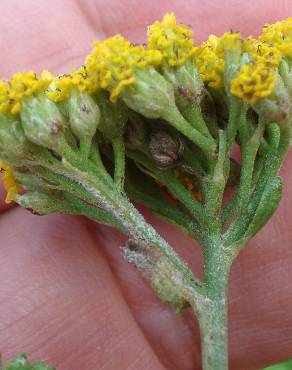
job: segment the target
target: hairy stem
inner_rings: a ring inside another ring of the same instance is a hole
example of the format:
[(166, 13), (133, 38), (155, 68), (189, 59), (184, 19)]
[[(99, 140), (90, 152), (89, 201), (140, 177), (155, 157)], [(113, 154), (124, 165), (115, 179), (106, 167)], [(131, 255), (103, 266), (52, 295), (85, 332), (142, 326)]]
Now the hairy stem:
[(204, 298), (198, 301), (197, 296), (191, 304), (198, 318), (200, 328), (203, 370), (228, 370), (228, 345), (227, 294), (228, 277), (231, 265), (236, 255), (233, 247), (226, 248), (223, 243), (221, 237), (217, 237), (210, 237), (205, 243), (203, 247), (204, 259)]
[(202, 364), (203, 370), (228, 370), (228, 342), (227, 319), (227, 303), (226, 294), (225, 290), (221, 292), (221, 297), (215, 300), (208, 300), (207, 298), (201, 310), (198, 314), (199, 326), (200, 328), (201, 340)]
[(117, 187), (120, 191), (123, 191), (124, 187), (125, 171), (125, 147), (124, 140), (120, 137), (113, 139), (112, 144), (114, 155), (115, 164), (114, 181)]
[(141, 214), (134, 208), (132, 204), (127, 198), (103, 181), (101, 176), (99, 179), (89, 168), (86, 172), (82, 170), (82, 165), (72, 153), (68, 153), (68, 158), (70, 162), (63, 159), (63, 164), (66, 168), (66, 176), (72, 180), (78, 182), (85, 190), (96, 198), (96, 205), (115, 216), (115, 217), (128, 232), (133, 239), (141, 242), (153, 248), (157, 248), (163, 255), (166, 260), (169, 260), (173, 267), (177, 269), (183, 281), (186, 281), (191, 290), (199, 290), (201, 283), (194, 276), (182, 260), (178, 257), (174, 251), (161, 236), (157, 233), (153, 227), (146, 222)]

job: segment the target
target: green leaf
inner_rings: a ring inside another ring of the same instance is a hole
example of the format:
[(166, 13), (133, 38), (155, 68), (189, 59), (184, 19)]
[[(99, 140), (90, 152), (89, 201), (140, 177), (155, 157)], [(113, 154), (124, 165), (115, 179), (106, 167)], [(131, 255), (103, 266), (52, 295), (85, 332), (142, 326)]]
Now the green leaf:
[(292, 370), (292, 360), (288, 360), (288, 361), (278, 364), (267, 367), (261, 370)]
[[(278, 207), (279, 203), (281, 199), (283, 184), (281, 177), (276, 177), (267, 184), (263, 192), (258, 206), (250, 223), (241, 240), (243, 241), (248, 239), (255, 235), (257, 231), (261, 229), (267, 222), (271, 217)], [(253, 207), (252, 203), (249, 208), (250, 213)]]
[(29, 363), (28, 359), (26, 354), (21, 354), (15, 358), (10, 361), (7, 365), (6, 370), (57, 370), (53, 368), (52, 368), (41, 362), (39, 362), (32, 364)]
[(6, 370), (31, 370), (30, 366), (28, 363), (27, 356), (26, 354), (22, 354), (17, 357), (11, 360), (8, 365), (7, 364)]

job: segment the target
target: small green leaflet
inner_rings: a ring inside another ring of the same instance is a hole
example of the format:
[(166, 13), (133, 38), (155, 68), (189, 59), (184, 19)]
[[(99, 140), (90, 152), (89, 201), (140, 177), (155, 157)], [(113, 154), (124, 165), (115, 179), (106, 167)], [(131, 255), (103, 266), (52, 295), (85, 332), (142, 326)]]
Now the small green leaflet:
[(292, 370), (292, 360), (288, 360), (288, 361), (278, 364), (267, 367), (261, 370)]

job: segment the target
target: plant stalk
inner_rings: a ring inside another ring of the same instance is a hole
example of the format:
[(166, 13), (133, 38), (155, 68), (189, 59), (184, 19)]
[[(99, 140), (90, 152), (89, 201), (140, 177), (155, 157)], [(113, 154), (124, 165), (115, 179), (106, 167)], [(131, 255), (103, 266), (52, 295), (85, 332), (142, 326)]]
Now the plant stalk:
[(215, 299), (207, 299), (202, 308), (197, 314), (200, 328), (201, 340), (202, 364), (203, 370), (228, 370), (228, 337), (227, 314), (227, 289), (220, 287), (221, 290), (219, 296)]
[(204, 268), (204, 299), (198, 301), (197, 297), (194, 297), (194, 302), (192, 305), (198, 318), (200, 328), (202, 355), (202, 366), (203, 370), (228, 370), (228, 304), (227, 300), (228, 288), (228, 278), (231, 265), (236, 255), (236, 249), (232, 246), (226, 247), (222, 242), (221, 237), (210, 238), (203, 247), (204, 259), (205, 263)]

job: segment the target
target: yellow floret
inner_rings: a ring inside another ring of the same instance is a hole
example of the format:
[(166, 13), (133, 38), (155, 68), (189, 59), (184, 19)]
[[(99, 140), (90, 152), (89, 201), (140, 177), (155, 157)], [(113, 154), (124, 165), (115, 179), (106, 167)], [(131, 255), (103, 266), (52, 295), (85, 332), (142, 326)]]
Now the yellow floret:
[(288, 18), (288, 19), (278, 22), (274, 24), (268, 24), (263, 27), (262, 33), (259, 39), (261, 42), (265, 42), (276, 47), (281, 53), (283, 57), (292, 57), (292, 18)]
[(89, 79), (85, 65), (78, 70), (69, 75), (61, 75), (57, 77), (53, 80), (47, 95), (50, 99), (56, 102), (62, 101), (68, 99), (70, 95), (72, 88), (74, 88), (81, 92), (87, 91), (90, 95), (95, 92), (98, 88), (97, 80), (90, 78)]
[(202, 79), (206, 84), (207, 86), (218, 89), (223, 86), (224, 76), (224, 67), (225, 63), (224, 58), (218, 55), (217, 50), (219, 44), (219, 40), (215, 35), (211, 35), (208, 40), (201, 45), (196, 49), (194, 57), (196, 65), (198, 69)]
[(117, 35), (102, 42), (96, 41), (94, 45), (94, 51), (86, 58), (86, 70), (90, 79), (95, 79), (100, 87), (110, 92), (110, 100), (114, 102), (126, 87), (132, 85), (136, 82), (136, 75), (135, 71), (138, 69), (143, 69), (149, 66), (154, 66), (161, 63), (161, 53), (156, 50), (147, 50), (142, 45), (136, 46), (132, 45), (129, 41), (125, 39), (120, 35)]
[(0, 80), (0, 112), (5, 112), (9, 111), (11, 106), (13, 102), (11, 100), (10, 102), (9, 93), (9, 86), (8, 82), (4, 80)]
[(30, 96), (38, 94), (40, 92), (45, 91), (52, 80), (52, 76), (49, 72), (45, 71), (40, 75), (42, 76), (37, 76), (35, 72), (31, 71), (25, 72), (16, 73), (9, 82), (4, 80), (0, 81), (0, 113), (10, 112), (13, 114), (17, 114), (21, 108), (21, 103), (24, 98)]
[(22, 189), (20, 185), (17, 182), (9, 165), (7, 165), (0, 161), (0, 169), (3, 173), (3, 185), (7, 192), (7, 197), (6, 195), (5, 203), (11, 203), (14, 199), (15, 195), (21, 193)]
[(190, 29), (182, 25), (177, 25), (175, 15), (171, 13), (165, 15), (162, 21), (157, 21), (152, 25), (148, 27), (147, 36), (148, 34), (148, 48), (154, 50), (158, 50), (162, 53), (163, 58), (169, 66), (180, 66), (194, 53), (193, 33)]
[(276, 81), (276, 76), (274, 70), (269, 68), (264, 64), (249, 64), (243, 66), (238, 73), (236, 77), (232, 80), (231, 85), (231, 93), (236, 96), (248, 102), (253, 104), (257, 102), (258, 100), (269, 96), (273, 93)]
[(267, 67), (276, 68), (278, 67), (282, 58), (281, 52), (277, 48), (266, 42), (260, 41), (250, 36), (243, 42), (243, 51), (248, 53), (252, 61), (256, 63), (264, 63)]
[[(240, 53), (241, 51), (242, 41), (242, 37), (239, 33), (227, 32), (226, 32), (219, 38), (216, 37), (212, 35), (213, 39), (214, 46), (214, 50), (216, 54), (219, 58), (224, 59), (225, 57), (226, 52), (236, 52)], [(213, 38), (216, 38), (216, 42), (215, 44), (215, 39)]]

